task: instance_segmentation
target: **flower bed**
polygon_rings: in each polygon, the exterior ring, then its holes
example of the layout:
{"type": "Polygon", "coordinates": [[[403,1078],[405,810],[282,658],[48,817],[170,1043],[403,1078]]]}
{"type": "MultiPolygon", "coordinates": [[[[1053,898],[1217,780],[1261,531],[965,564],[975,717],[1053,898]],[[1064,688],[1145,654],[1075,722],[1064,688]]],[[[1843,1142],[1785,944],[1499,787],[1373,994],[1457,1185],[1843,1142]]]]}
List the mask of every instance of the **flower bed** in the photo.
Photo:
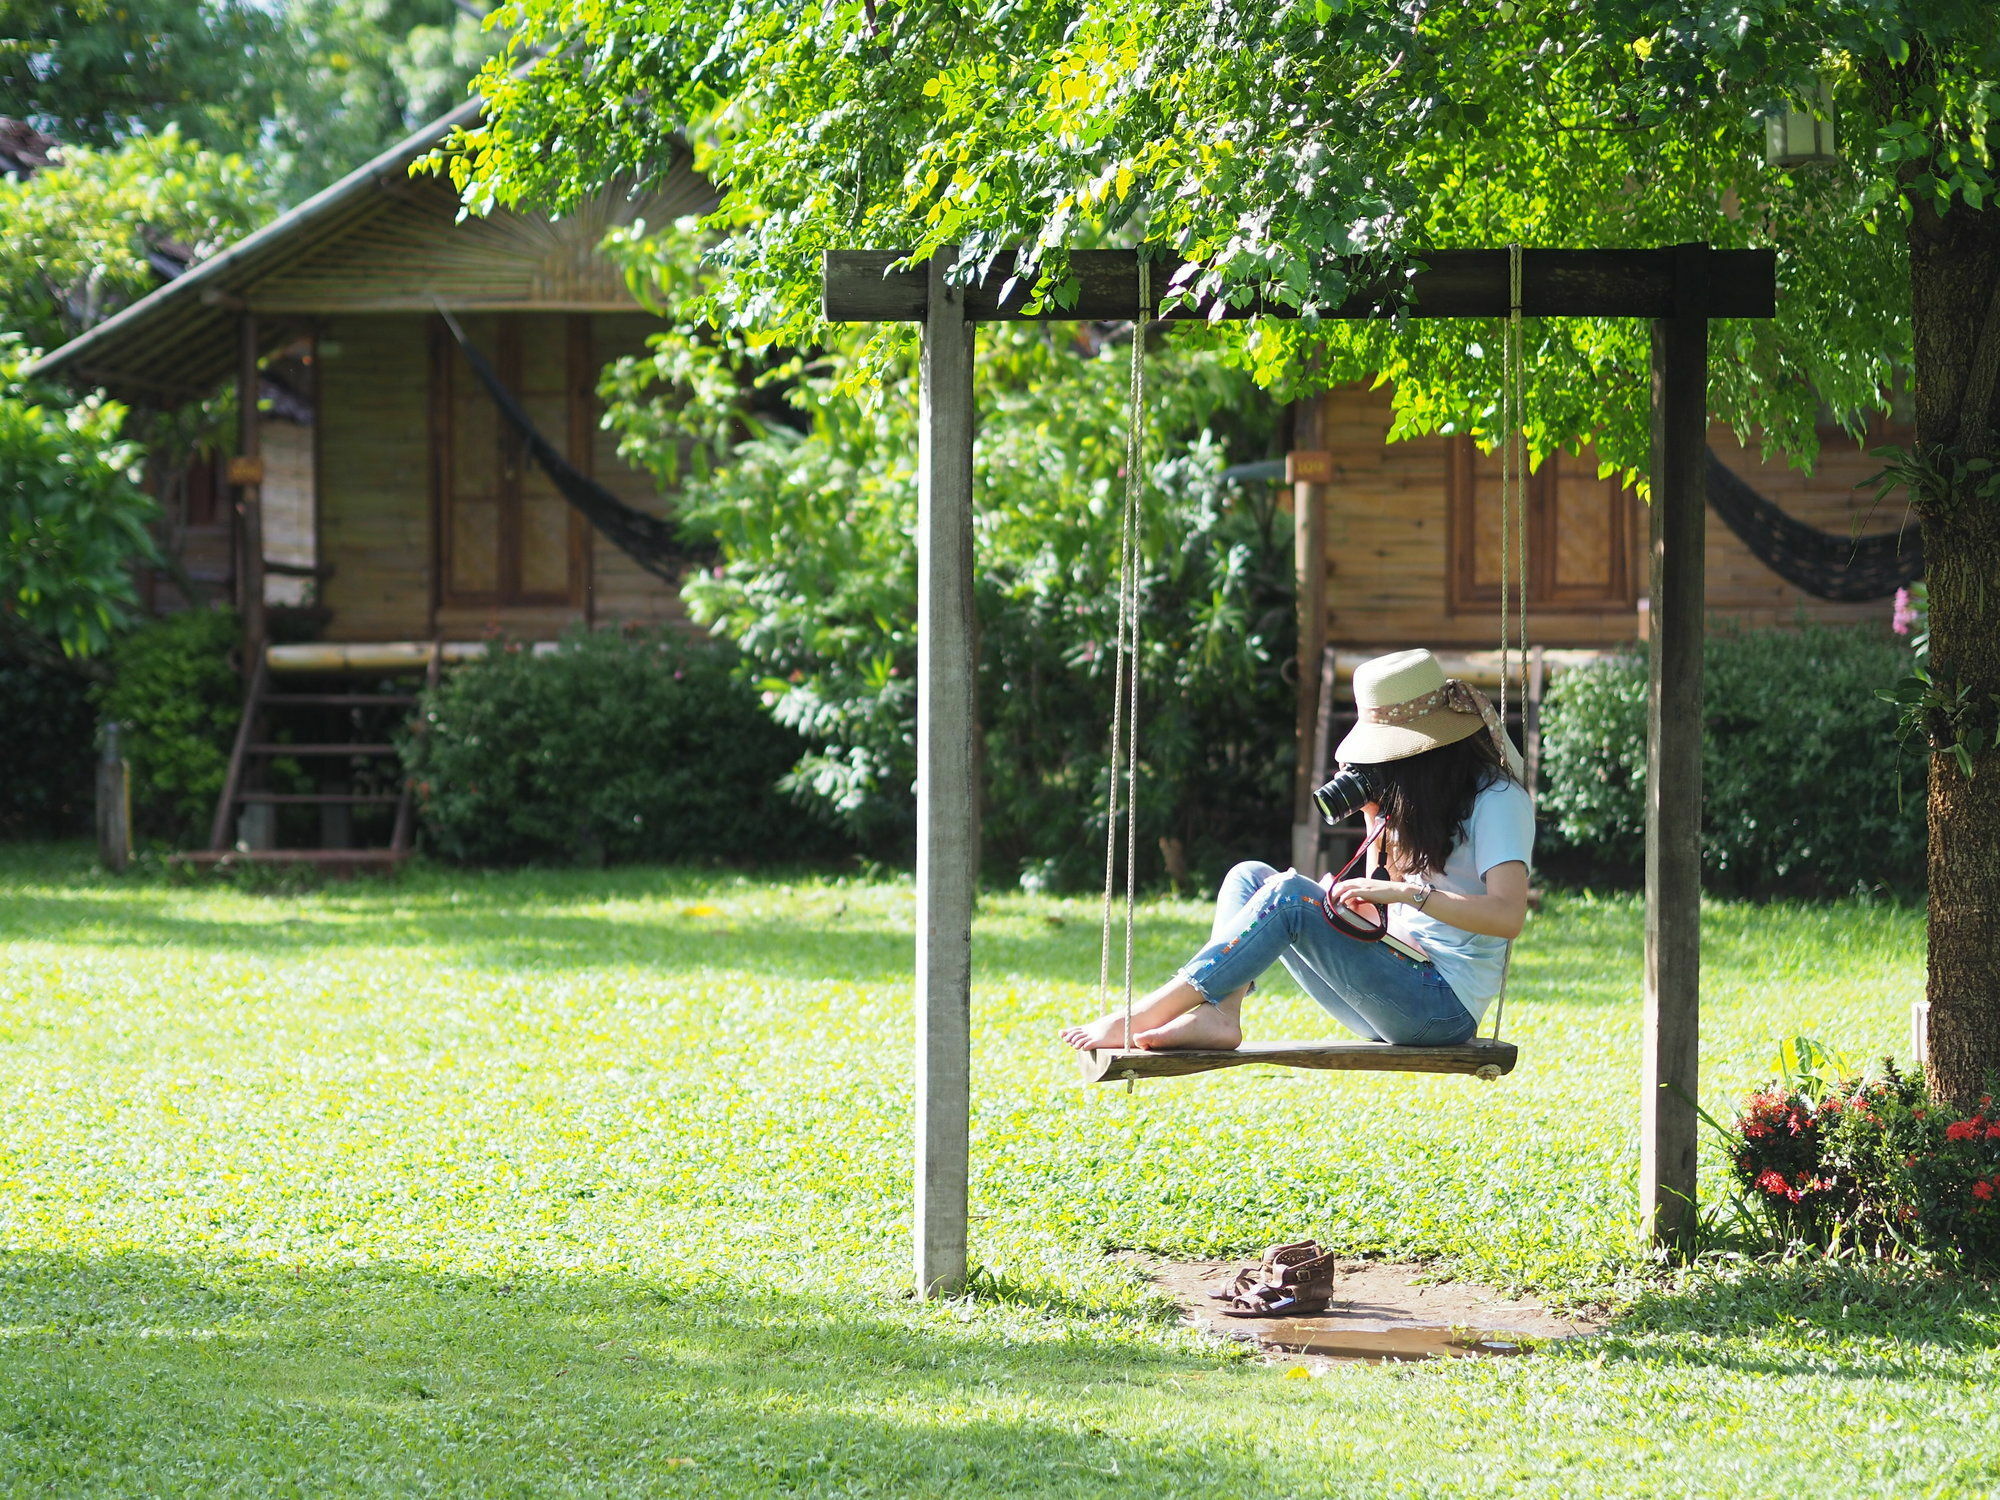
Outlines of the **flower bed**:
{"type": "Polygon", "coordinates": [[[1988,1094],[1970,1114],[1931,1097],[1921,1078],[1904,1074],[1887,1058],[1874,1073],[1825,1084],[1811,1072],[1794,1074],[1749,1097],[1738,1115],[1731,1138],[1730,1160],[1736,1177],[1786,1241],[1832,1249],[1850,1245],[1878,1253],[1916,1252],[1958,1258],[1967,1265],[2000,1266],[2000,1113],[1988,1094]]]}

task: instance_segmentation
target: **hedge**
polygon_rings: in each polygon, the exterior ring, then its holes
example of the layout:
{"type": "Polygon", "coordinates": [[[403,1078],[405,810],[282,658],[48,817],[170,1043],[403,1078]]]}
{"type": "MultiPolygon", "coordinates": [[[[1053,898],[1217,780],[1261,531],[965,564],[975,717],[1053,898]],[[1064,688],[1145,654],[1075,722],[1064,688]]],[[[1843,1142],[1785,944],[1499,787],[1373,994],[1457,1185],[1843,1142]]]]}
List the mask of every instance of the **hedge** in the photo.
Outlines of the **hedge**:
{"type": "Polygon", "coordinates": [[[500,863],[658,859],[754,863],[826,852],[829,836],[774,788],[803,748],[797,736],[772,721],[754,690],[733,674],[733,652],[662,631],[633,633],[575,631],[551,654],[498,645],[482,659],[455,669],[422,699],[418,730],[402,745],[429,851],[455,861],[500,863]]]}
{"type": "MultiPolygon", "coordinates": [[[[1703,866],[1705,885],[1722,893],[1820,895],[1921,889],[1925,861],[1924,762],[1895,740],[1896,708],[1876,695],[1909,672],[1909,649],[1873,627],[1712,632],[1705,649],[1703,866]]],[[[1559,675],[1544,702],[1540,802],[1544,852],[1552,869],[1631,879],[1643,864],[1646,659],[1633,654],[1559,675]]]]}

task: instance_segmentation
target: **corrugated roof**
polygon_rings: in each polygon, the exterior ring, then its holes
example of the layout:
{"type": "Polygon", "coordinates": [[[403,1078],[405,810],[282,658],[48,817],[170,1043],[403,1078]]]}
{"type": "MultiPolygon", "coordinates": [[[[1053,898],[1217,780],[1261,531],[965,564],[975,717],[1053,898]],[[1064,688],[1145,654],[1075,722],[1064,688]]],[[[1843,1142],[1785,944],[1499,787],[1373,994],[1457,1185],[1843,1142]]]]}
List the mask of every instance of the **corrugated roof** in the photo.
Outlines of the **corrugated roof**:
{"type": "MultiPolygon", "coordinates": [[[[39,360],[28,373],[103,387],[125,400],[158,405],[204,397],[234,373],[238,356],[237,316],[260,282],[405,201],[413,185],[407,173],[411,163],[443,141],[454,128],[477,120],[483,103],[475,98],[408,136],[309,199],[39,360]]],[[[274,317],[270,334],[274,344],[287,334],[274,317]]]]}

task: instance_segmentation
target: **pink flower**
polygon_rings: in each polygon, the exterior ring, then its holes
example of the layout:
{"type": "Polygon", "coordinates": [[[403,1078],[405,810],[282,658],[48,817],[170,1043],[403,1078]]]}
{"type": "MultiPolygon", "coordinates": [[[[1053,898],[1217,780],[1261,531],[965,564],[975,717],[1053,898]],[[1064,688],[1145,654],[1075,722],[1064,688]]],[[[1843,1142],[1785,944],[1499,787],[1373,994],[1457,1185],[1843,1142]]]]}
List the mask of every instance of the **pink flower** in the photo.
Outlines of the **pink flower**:
{"type": "Polygon", "coordinates": [[[1909,591],[1906,587],[1897,589],[1894,599],[1892,618],[1892,630],[1899,635],[1908,635],[1917,619],[1909,591]]]}

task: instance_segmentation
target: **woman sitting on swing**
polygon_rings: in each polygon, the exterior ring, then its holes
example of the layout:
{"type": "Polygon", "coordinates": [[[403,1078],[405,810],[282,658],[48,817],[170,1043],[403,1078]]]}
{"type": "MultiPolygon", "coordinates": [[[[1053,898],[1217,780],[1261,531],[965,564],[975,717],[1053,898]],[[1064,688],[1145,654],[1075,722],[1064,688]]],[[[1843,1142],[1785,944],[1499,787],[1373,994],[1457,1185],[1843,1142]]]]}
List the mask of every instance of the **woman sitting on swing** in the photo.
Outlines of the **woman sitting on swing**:
{"type": "MultiPolygon", "coordinates": [[[[1365,662],[1353,674],[1358,720],[1335,753],[1365,792],[1369,831],[1361,852],[1378,845],[1374,876],[1319,882],[1254,861],[1236,865],[1223,880],[1210,940],[1171,980],[1132,1005],[1131,1044],[1146,1048],[1235,1049],[1242,1042],[1241,1005],[1259,975],[1276,961],[1337,1021],[1363,1038],[1408,1046],[1449,1046],[1469,1041],[1501,985],[1509,942],[1525,925],[1534,810],[1521,778],[1521,759],[1482,693],[1445,674],[1431,652],[1413,649],[1365,662]],[[1390,941],[1359,941],[1352,933],[1373,936],[1385,917],[1390,941]]],[[[1079,1050],[1124,1047],[1128,1019],[1123,1008],[1061,1034],[1079,1050]]]]}

